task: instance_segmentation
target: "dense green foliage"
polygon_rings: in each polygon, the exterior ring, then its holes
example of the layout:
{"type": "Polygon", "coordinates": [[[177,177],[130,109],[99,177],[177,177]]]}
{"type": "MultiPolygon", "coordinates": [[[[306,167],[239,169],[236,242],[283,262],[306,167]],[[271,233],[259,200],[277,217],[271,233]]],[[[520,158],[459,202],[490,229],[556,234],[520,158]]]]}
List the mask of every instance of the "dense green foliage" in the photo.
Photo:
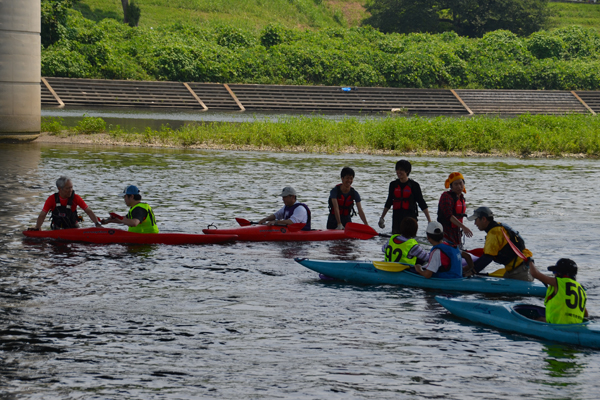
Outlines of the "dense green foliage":
{"type": "Polygon", "coordinates": [[[436,33],[451,30],[462,36],[480,37],[489,32],[502,29],[523,36],[527,35],[547,27],[550,10],[548,6],[548,0],[368,0],[366,10],[372,14],[364,22],[384,32],[411,33],[411,32],[436,33]]]}
{"type": "Polygon", "coordinates": [[[77,0],[41,0],[41,43],[46,46],[54,43],[61,39],[65,33],[66,30],[67,18],[69,10],[77,0]]]}
{"type": "Polygon", "coordinates": [[[490,117],[458,118],[441,117],[433,118],[413,118],[395,117],[364,120],[353,118],[335,121],[319,117],[293,117],[275,122],[260,120],[242,123],[211,123],[198,125],[192,124],[173,131],[168,126],[156,131],[147,128],[144,132],[127,132],[118,127],[109,127],[108,132],[116,141],[143,144],[155,144],[171,146],[203,146],[225,148],[246,148],[306,151],[338,152],[343,151],[362,152],[391,151],[397,153],[433,151],[445,152],[530,155],[540,153],[555,155],[572,154],[583,154],[596,157],[600,155],[600,118],[588,115],[567,115],[559,116],[537,115],[523,115],[516,118],[506,119],[490,117]]]}
{"type": "Polygon", "coordinates": [[[94,23],[75,12],[69,18],[68,27],[63,38],[42,50],[42,75],[87,78],[276,84],[378,86],[428,88],[549,89],[600,89],[600,70],[597,66],[600,52],[600,35],[595,30],[572,27],[538,32],[524,38],[507,31],[492,32],[479,39],[462,38],[452,31],[439,34],[384,34],[372,28],[331,28],[315,31],[286,28],[275,23],[259,31],[247,30],[228,25],[211,27],[176,24],[155,28],[131,27],[110,18],[94,23]]]}

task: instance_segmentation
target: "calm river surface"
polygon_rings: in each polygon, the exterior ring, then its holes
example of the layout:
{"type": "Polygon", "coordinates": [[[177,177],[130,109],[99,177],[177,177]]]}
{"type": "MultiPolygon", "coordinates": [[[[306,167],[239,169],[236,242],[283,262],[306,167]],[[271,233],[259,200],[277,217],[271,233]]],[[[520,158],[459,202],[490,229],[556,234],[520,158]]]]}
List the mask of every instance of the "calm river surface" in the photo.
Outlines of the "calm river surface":
{"type": "MultiPolygon", "coordinates": [[[[313,226],[323,228],[327,217],[326,199],[342,167],[349,164],[358,172],[353,186],[360,192],[369,222],[376,225],[398,157],[358,155],[335,155],[62,146],[33,144],[0,146],[0,397],[39,399],[117,398],[122,399],[263,398],[360,399],[439,398],[466,399],[597,399],[600,388],[600,352],[501,332],[455,319],[434,301],[435,291],[387,286],[365,287],[325,282],[292,260],[297,256],[324,259],[381,259],[382,239],[312,243],[241,243],[200,246],[142,246],[63,244],[25,240],[20,231],[32,226],[47,196],[54,192],[54,180],[63,173],[73,178],[76,191],[99,216],[127,211],[120,194],[125,184],[137,184],[154,209],[161,231],[200,233],[210,222],[222,227],[235,226],[234,216],[256,220],[281,207],[280,190],[291,184],[313,211],[313,226]]],[[[493,209],[498,218],[521,232],[539,265],[548,266],[564,255],[575,259],[580,267],[579,279],[588,288],[588,307],[592,316],[600,315],[598,228],[600,224],[600,160],[573,160],[414,157],[412,178],[420,182],[433,217],[448,173],[457,170],[466,175],[468,210],[483,204],[493,209]]],[[[543,299],[472,295],[466,297],[525,301],[540,305],[543,299]]],[[[485,234],[477,231],[466,247],[481,247],[485,234]]],[[[423,215],[419,232],[422,242],[425,227],[423,215]]]]}

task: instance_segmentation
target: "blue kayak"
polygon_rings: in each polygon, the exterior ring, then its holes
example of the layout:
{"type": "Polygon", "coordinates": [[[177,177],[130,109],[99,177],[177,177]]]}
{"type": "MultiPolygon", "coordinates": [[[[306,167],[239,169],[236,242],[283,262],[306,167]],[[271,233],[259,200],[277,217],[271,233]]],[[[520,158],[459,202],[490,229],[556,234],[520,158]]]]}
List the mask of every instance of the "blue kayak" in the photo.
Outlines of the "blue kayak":
{"type": "Polygon", "coordinates": [[[497,301],[473,300],[467,300],[456,298],[448,298],[436,295],[435,299],[444,307],[454,315],[475,322],[495,327],[504,330],[557,342],[578,345],[595,348],[600,348],[600,324],[588,321],[577,324],[551,324],[531,319],[545,315],[545,308],[533,305],[497,301]]]}
{"type": "Polygon", "coordinates": [[[517,280],[482,276],[460,279],[451,279],[427,278],[407,270],[399,272],[391,272],[378,269],[370,261],[340,261],[314,260],[303,258],[296,258],[295,261],[312,270],[331,278],[351,283],[367,285],[398,285],[452,291],[464,291],[486,293],[525,295],[545,297],[546,287],[540,283],[535,283],[517,280]]]}

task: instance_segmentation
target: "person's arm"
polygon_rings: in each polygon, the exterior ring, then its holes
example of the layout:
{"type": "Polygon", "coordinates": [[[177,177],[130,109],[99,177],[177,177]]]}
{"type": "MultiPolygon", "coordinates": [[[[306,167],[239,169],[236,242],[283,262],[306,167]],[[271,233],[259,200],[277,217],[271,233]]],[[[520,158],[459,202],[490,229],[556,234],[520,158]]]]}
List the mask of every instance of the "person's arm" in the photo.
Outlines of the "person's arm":
{"type": "Polygon", "coordinates": [[[474,268],[475,272],[480,272],[490,264],[493,260],[493,256],[486,254],[482,256],[474,262],[474,268]]]}
{"type": "Polygon", "coordinates": [[[467,265],[463,268],[463,276],[470,276],[474,270],[474,264],[472,259],[471,254],[465,251],[461,251],[461,257],[465,260],[467,265]]]}
{"type": "Polygon", "coordinates": [[[361,205],[361,202],[357,202],[356,204],[359,216],[365,225],[369,225],[361,205]]]}
{"type": "Polygon", "coordinates": [[[330,198],[332,205],[332,206],[337,223],[337,228],[335,229],[343,229],[343,224],[342,226],[341,220],[339,206],[337,199],[333,198],[334,199],[330,198]]]}
{"type": "Polygon", "coordinates": [[[276,219],[275,214],[272,214],[264,218],[259,221],[258,220],[258,225],[259,224],[263,225],[267,223],[265,222],[274,221],[276,219]]]}
{"type": "Polygon", "coordinates": [[[555,292],[559,291],[558,290],[558,286],[557,281],[555,277],[551,277],[543,274],[538,270],[537,269],[533,260],[529,260],[529,264],[531,276],[536,279],[537,279],[546,285],[550,285],[554,287],[555,292]]]}
{"type": "Polygon", "coordinates": [[[416,271],[421,275],[428,279],[432,277],[433,273],[433,272],[426,269],[423,269],[421,265],[417,264],[415,266],[416,271]]]}
{"type": "Polygon", "coordinates": [[[47,215],[47,212],[43,211],[41,211],[37,219],[35,227],[36,230],[40,230],[43,223],[47,215]]]}
{"type": "Polygon", "coordinates": [[[453,214],[450,218],[450,220],[454,225],[458,226],[462,229],[466,236],[470,238],[471,237],[473,236],[473,232],[456,218],[453,214]]]}
{"type": "Polygon", "coordinates": [[[428,208],[426,208],[422,210],[426,217],[428,222],[431,222],[431,218],[429,213],[428,208]]]}
{"type": "Polygon", "coordinates": [[[89,207],[84,210],[84,211],[95,225],[97,227],[101,226],[101,224],[98,219],[97,217],[91,209],[90,207],[89,207]]]}

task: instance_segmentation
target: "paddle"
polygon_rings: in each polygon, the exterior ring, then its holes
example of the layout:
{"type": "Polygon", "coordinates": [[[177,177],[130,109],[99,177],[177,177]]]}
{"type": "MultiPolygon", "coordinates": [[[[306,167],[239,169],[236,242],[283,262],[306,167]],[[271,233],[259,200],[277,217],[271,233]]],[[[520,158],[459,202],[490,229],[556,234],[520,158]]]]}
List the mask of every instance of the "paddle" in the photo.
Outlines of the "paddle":
{"type": "Polygon", "coordinates": [[[373,261],[373,264],[377,269],[390,272],[400,272],[405,270],[411,267],[411,265],[409,264],[393,262],[379,261],[373,261]]]}
{"type": "MultiPolygon", "coordinates": [[[[274,226],[286,227],[290,231],[292,232],[299,231],[307,224],[303,223],[296,223],[294,224],[287,225],[283,224],[279,225],[280,224],[275,224],[274,226]]],[[[259,225],[259,223],[257,222],[251,221],[241,218],[235,218],[235,219],[241,227],[242,226],[259,225]]]]}
{"type": "Polygon", "coordinates": [[[484,249],[482,248],[476,248],[471,250],[467,250],[465,251],[473,255],[478,257],[482,257],[484,254],[484,249]]]}
{"type": "Polygon", "coordinates": [[[365,240],[370,239],[376,236],[384,237],[388,238],[392,235],[379,233],[369,226],[357,223],[349,222],[345,226],[345,234],[350,237],[353,238],[365,240]]]}

